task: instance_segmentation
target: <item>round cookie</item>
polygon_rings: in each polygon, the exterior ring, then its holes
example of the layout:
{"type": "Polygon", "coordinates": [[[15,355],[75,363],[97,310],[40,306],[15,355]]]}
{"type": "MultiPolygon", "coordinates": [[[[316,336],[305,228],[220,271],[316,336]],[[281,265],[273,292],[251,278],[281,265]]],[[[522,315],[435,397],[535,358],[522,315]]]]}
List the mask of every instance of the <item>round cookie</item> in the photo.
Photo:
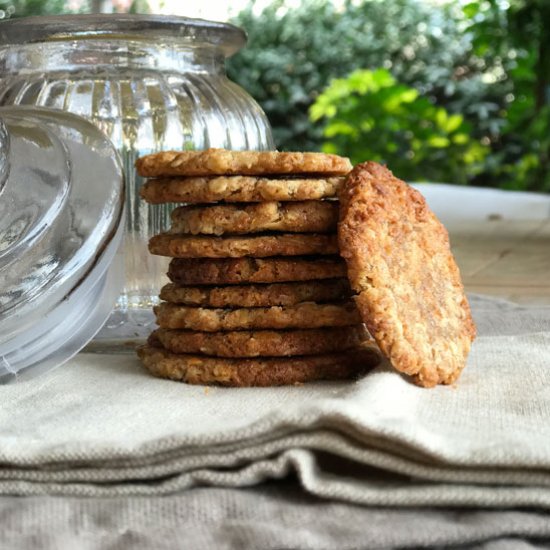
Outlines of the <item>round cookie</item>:
{"type": "Polygon", "coordinates": [[[161,289],[160,298],[168,302],[205,307],[256,307],[287,306],[309,301],[318,302],[334,301],[349,298],[351,291],[348,280],[344,278],[314,281],[266,284],[219,286],[215,287],[203,286],[179,286],[171,282],[161,289]]]}
{"type": "Polygon", "coordinates": [[[334,201],[307,201],[284,203],[269,201],[255,204],[224,205],[202,206],[196,207],[182,206],[173,210],[171,216],[173,222],[169,233],[182,234],[191,234],[222,235],[226,233],[237,234],[245,234],[266,231],[283,231],[305,233],[322,233],[335,232],[338,219],[338,203],[334,201]]]}
{"type": "Polygon", "coordinates": [[[212,309],[183,306],[164,302],[154,307],[157,323],[161,328],[174,329],[184,329],[209,332],[258,329],[280,329],[334,327],[357,325],[363,323],[353,301],[348,302],[319,304],[307,302],[293,306],[278,306],[263,308],[212,309]]]}
{"type": "Polygon", "coordinates": [[[140,190],[140,196],[150,204],[177,203],[200,204],[218,202],[225,202],[229,203],[240,202],[292,201],[318,200],[335,197],[344,181],[344,177],[334,177],[313,179],[293,178],[288,177],[284,179],[240,176],[229,177],[220,177],[172,178],[160,178],[146,181],[140,190]]]}
{"type": "Polygon", "coordinates": [[[167,176],[174,175],[193,176],[235,174],[294,174],[298,173],[319,174],[345,174],[351,170],[351,164],[349,159],[330,154],[310,152],[238,151],[211,148],[203,151],[168,151],[151,154],[140,158],[135,163],[138,174],[145,177],[167,176]]]}
{"type": "Polygon", "coordinates": [[[216,332],[201,332],[185,330],[158,329],[150,336],[150,341],[159,341],[162,346],[173,353],[201,353],[206,355],[224,357],[269,357],[322,354],[345,350],[357,346],[369,338],[363,325],[342,328],[334,328],[295,330],[271,330],[216,332]]]}
{"type": "Polygon", "coordinates": [[[172,282],[182,285],[228,285],[252,283],[270,283],[317,280],[345,277],[347,272],[345,262],[338,256],[330,257],[298,257],[246,258],[202,259],[173,259],[169,265],[168,276],[172,282]]]}
{"type": "Polygon", "coordinates": [[[308,255],[325,254],[334,254],[338,252],[337,235],[307,234],[291,234],[285,233],[278,235],[264,234],[252,236],[234,236],[220,237],[175,235],[164,233],[152,237],[149,241],[149,250],[151,254],[176,258],[219,258],[252,256],[256,257],[308,255]]]}
{"type": "Polygon", "coordinates": [[[341,194],[341,220],[339,226],[339,241],[341,252],[347,263],[350,284],[358,294],[356,302],[369,331],[396,369],[413,377],[418,384],[427,387],[455,382],[464,367],[471,343],[475,337],[475,328],[457,266],[451,253],[447,231],[428,207],[421,194],[394,176],[388,169],[374,162],[366,162],[355,167],[348,178],[341,194]]]}
{"type": "Polygon", "coordinates": [[[212,384],[233,387],[243,387],[260,386],[264,387],[299,384],[323,380],[346,380],[355,378],[378,365],[380,361],[380,355],[376,348],[369,343],[357,349],[332,354],[276,358],[218,358],[200,355],[184,354],[174,354],[162,348],[149,345],[138,348],[138,355],[149,372],[155,376],[179,381],[191,384],[212,384]]]}

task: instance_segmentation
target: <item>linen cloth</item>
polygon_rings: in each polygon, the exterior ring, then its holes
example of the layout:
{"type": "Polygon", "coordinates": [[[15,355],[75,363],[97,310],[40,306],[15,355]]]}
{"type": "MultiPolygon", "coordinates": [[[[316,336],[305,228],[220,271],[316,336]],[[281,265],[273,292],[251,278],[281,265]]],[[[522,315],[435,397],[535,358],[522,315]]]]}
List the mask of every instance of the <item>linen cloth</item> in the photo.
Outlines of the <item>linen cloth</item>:
{"type": "Polygon", "coordinates": [[[324,550],[451,548],[497,550],[524,550],[548,547],[550,539],[550,522],[547,514],[540,511],[391,508],[368,507],[335,501],[317,499],[298,490],[296,483],[279,482],[243,489],[213,487],[192,489],[177,495],[146,497],[83,498],[55,497],[0,498],[0,548],[15,550],[91,550],[95,549],[124,550],[172,550],[176,548],[197,549],[275,549],[292,548],[324,550]]]}
{"type": "Polygon", "coordinates": [[[443,506],[516,508],[525,507],[550,508],[550,308],[521,306],[474,296],[471,301],[479,335],[458,385],[427,390],[415,386],[384,364],[356,383],[316,383],[297,387],[236,389],[194,387],[150,377],[132,355],[82,354],[53,372],[32,380],[0,387],[0,493],[8,495],[61,495],[107,497],[170,495],[196,486],[242,487],[295,473],[305,491],[316,496],[372,506],[443,506]]]}

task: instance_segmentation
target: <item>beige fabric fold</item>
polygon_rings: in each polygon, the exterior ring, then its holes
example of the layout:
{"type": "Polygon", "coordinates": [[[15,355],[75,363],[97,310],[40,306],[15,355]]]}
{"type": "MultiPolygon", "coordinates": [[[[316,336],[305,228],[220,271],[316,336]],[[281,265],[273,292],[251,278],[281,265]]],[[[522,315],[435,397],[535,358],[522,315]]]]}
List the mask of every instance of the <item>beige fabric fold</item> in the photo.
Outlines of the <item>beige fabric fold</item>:
{"type": "Polygon", "coordinates": [[[230,389],[195,387],[151,378],[133,356],[81,354],[61,368],[36,379],[0,387],[0,494],[32,495],[44,494],[94,496],[167,495],[198,486],[245,487],[295,472],[306,491],[322,497],[369,505],[424,506],[550,507],[550,308],[522,307],[492,299],[472,297],[472,304],[480,335],[473,348],[467,368],[456,386],[428,390],[416,387],[384,365],[356,383],[329,383],[270,389],[230,389]]]}
{"type": "Polygon", "coordinates": [[[282,482],[241,490],[226,488],[198,488],[178,495],[149,497],[105,498],[32,497],[26,498],[0,497],[0,548],[15,550],[103,549],[116,550],[172,550],[176,548],[205,549],[273,549],[292,548],[326,550],[450,548],[469,549],[524,549],[547,548],[550,537],[550,525],[548,513],[522,510],[469,510],[372,508],[334,501],[320,500],[303,493],[293,484],[282,482]]]}

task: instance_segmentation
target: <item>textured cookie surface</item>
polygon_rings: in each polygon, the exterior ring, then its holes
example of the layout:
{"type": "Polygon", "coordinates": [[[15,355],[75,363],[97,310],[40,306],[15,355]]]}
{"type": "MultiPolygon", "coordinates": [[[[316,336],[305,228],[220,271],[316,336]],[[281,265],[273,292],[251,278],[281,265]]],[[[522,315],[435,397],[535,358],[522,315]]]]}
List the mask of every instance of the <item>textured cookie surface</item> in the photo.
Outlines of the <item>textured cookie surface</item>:
{"type": "Polygon", "coordinates": [[[283,203],[272,201],[252,204],[202,206],[198,207],[183,206],[175,209],[171,214],[172,222],[170,233],[196,235],[200,234],[213,235],[253,233],[264,231],[311,232],[325,233],[335,232],[338,219],[338,203],[334,201],[308,201],[283,203]]]}
{"type": "Polygon", "coordinates": [[[262,307],[294,305],[303,302],[321,302],[341,300],[352,295],[348,280],[344,278],[315,281],[284,283],[245,285],[213,286],[179,286],[171,282],[161,289],[160,298],[165,301],[187,305],[219,308],[224,307],[262,307]]]}
{"type": "Polygon", "coordinates": [[[232,357],[270,357],[320,354],[346,350],[357,346],[368,339],[368,334],[363,325],[341,328],[335,328],[296,330],[270,330],[215,332],[202,332],[183,330],[158,329],[150,337],[151,342],[158,340],[165,349],[174,353],[200,353],[211,356],[232,357]]]}
{"type": "Polygon", "coordinates": [[[344,181],[343,177],[296,179],[263,178],[240,176],[224,177],[170,178],[160,178],[149,180],[143,185],[140,191],[141,197],[151,204],[157,204],[175,202],[182,202],[192,204],[219,202],[231,203],[236,202],[293,201],[316,200],[335,197],[344,181]]]}
{"type": "Polygon", "coordinates": [[[174,259],[169,263],[168,277],[175,283],[182,285],[228,285],[248,283],[269,283],[318,280],[342,277],[346,277],[346,265],[340,257],[277,257],[260,259],[256,258],[195,259],[174,259]]]}
{"type": "Polygon", "coordinates": [[[224,258],[252,256],[256,257],[308,255],[325,254],[334,254],[338,252],[337,238],[335,234],[331,235],[317,234],[294,234],[284,233],[279,235],[263,234],[248,236],[226,236],[222,237],[206,236],[189,236],[164,233],[152,237],[149,241],[149,250],[152,254],[176,258],[224,258]]]}
{"type": "Polygon", "coordinates": [[[209,384],[236,387],[291,385],[323,380],[346,380],[355,378],[378,365],[380,361],[379,351],[371,345],[360,346],[360,349],[330,354],[277,358],[223,358],[189,354],[174,354],[160,347],[146,345],[138,349],[138,354],[146,368],[155,376],[193,384],[209,384]]]}
{"type": "Polygon", "coordinates": [[[223,149],[209,149],[202,151],[169,151],[152,154],[139,158],[136,162],[136,168],[140,176],[149,177],[179,175],[190,176],[236,174],[293,174],[298,173],[345,174],[351,170],[351,165],[349,159],[329,154],[305,152],[249,151],[231,151],[223,149]]]}
{"type": "Polygon", "coordinates": [[[157,323],[161,328],[176,329],[184,329],[209,332],[254,329],[279,329],[332,327],[356,325],[363,323],[353,301],[348,302],[319,304],[307,302],[293,306],[277,306],[265,308],[210,309],[185,306],[163,302],[154,308],[157,323]]]}
{"type": "Polygon", "coordinates": [[[358,294],[356,302],[369,331],[396,369],[412,376],[419,385],[430,387],[440,383],[449,384],[456,380],[464,366],[472,342],[475,336],[475,328],[456,264],[450,250],[447,231],[428,207],[421,194],[397,178],[386,168],[376,163],[369,162],[357,165],[348,178],[341,194],[341,214],[339,228],[340,252],[347,262],[349,279],[352,287],[358,294]]]}

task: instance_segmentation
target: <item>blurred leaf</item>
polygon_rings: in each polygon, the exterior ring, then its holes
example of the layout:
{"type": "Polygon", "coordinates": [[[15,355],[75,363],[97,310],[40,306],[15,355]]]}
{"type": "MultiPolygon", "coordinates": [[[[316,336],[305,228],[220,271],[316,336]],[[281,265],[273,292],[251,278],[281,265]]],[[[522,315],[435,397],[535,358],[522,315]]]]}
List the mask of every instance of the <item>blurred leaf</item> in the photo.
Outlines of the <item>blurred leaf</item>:
{"type": "Polygon", "coordinates": [[[434,136],[429,138],[426,142],[429,146],[437,148],[445,148],[449,146],[450,145],[450,141],[448,138],[439,136],[434,136]]]}
{"type": "Polygon", "coordinates": [[[466,134],[464,134],[460,133],[462,134],[457,134],[452,137],[453,143],[461,145],[467,143],[469,138],[468,137],[466,134]]]}
{"type": "Polygon", "coordinates": [[[463,122],[463,118],[462,116],[457,114],[458,115],[452,115],[448,117],[446,125],[444,129],[446,132],[451,133],[458,129],[461,125],[463,122]]]}
{"type": "Polygon", "coordinates": [[[473,18],[476,14],[477,15],[480,10],[480,3],[478,2],[472,2],[462,7],[465,17],[469,18],[473,18]]]}
{"type": "Polygon", "coordinates": [[[447,114],[443,108],[440,108],[436,110],[435,119],[437,124],[440,128],[445,129],[448,119],[447,114]]]}
{"type": "Polygon", "coordinates": [[[383,68],[374,71],[364,70],[354,71],[348,78],[334,81],[320,94],[310,110],[312,118],[318,117],[321,110],[332,113],[324,128],[323,151],[333,151],[349,156],[354,163],[369,159],[387,162],[398,175],[410,180],[453,181],[457,183],[465,183],[479,172],[488,149],[473,141],[468,135],[469,129],[461,115],[449,115],[443,108],[434,106],[428,99],[419,95],[418,91],[399,83],[383,68]],[[347,94],[342,93],[347,88],[347,94]]]}
{"type": "Polygon", "coordinates": [[[325,135],[328,137],[333,137],[336,135],[353,135],[357,133],[357,130],[351,125],[342,121],[329,124],[325,127],[325,135]]]}

